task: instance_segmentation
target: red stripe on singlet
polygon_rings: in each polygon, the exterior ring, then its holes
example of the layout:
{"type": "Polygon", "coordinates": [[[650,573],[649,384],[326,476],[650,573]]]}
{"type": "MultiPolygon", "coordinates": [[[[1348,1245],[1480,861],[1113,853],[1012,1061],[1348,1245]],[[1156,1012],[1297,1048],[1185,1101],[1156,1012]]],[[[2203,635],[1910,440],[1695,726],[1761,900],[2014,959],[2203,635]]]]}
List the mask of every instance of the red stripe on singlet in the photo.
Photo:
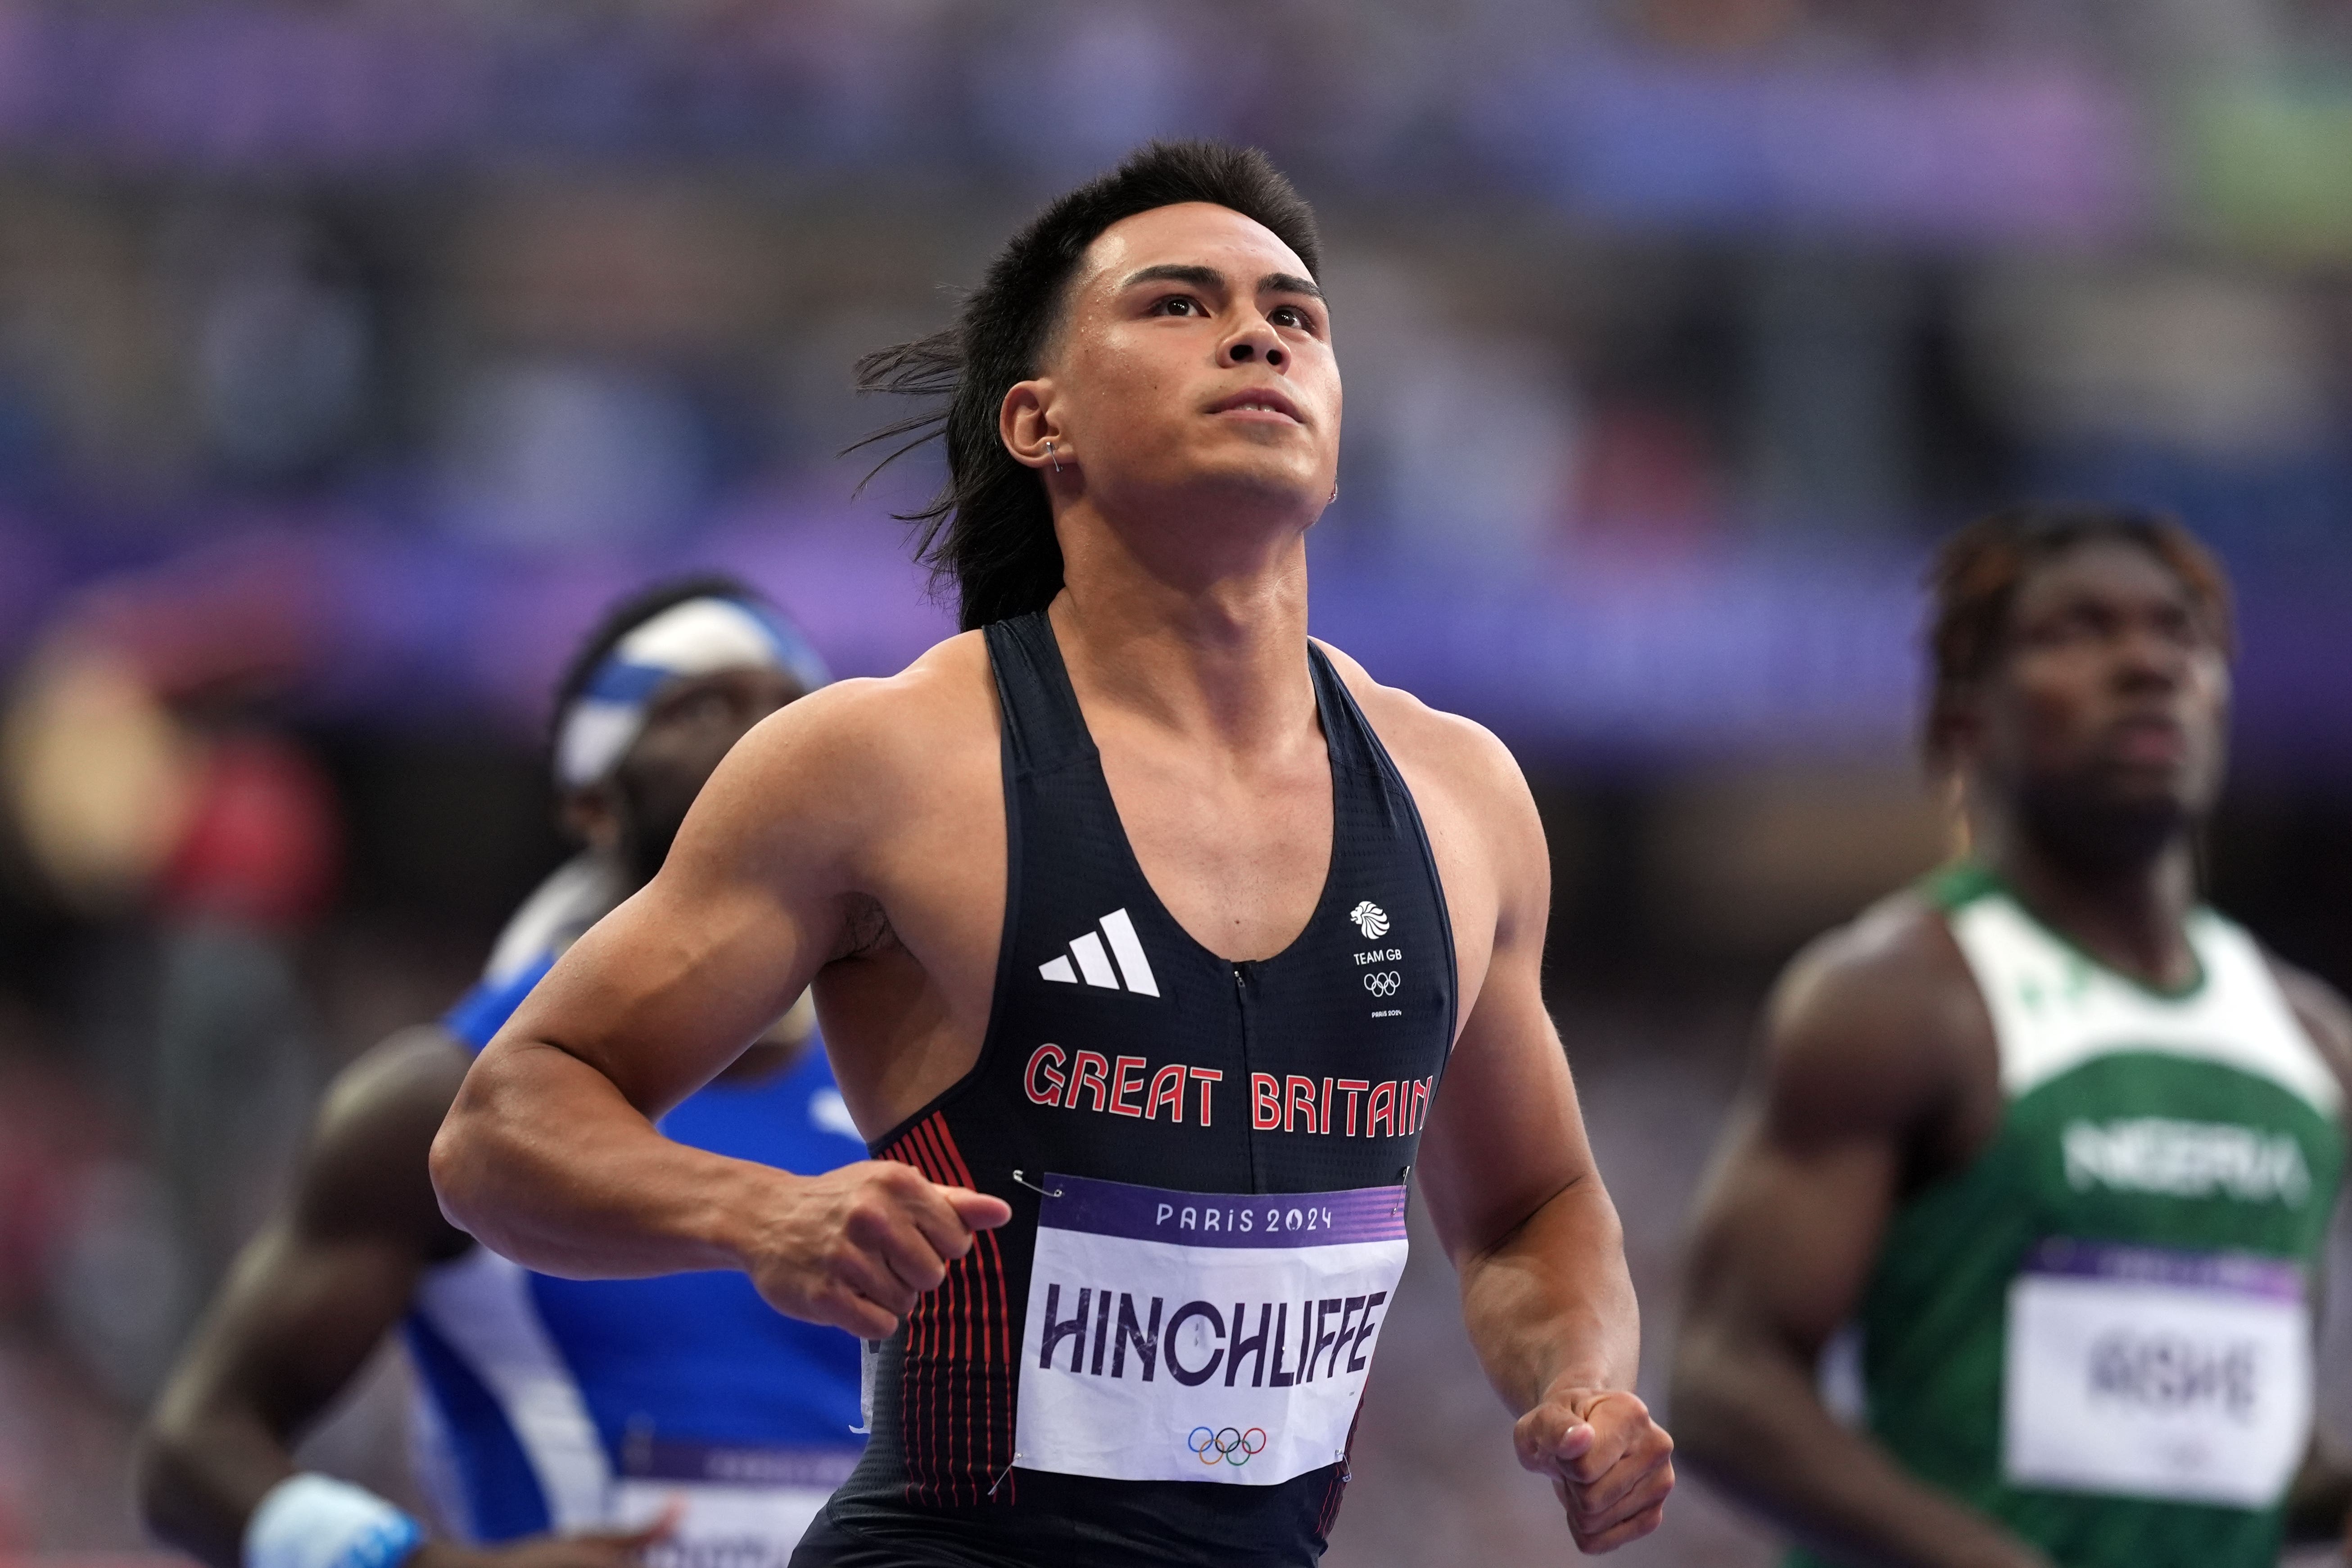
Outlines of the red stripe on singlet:
{"type": "MultiPolygon", "coordinates": [[[[1015,1360],[1001,1244],[992,1230],[982,1233],[973,1250],[950,1265],[940,1288],[924,1295],[908,1315],[907,1350],[902,1363],[900,1440],[908,1468],[909,1500],[961,1502],[967,1480],[975,1501],[1015,1501],[1016,1485],[1009,1466],[1011,1411],[998,1415],[995,1384],[1015,1360]],[[975,1373],[981,1384],[978,1411],[969,1382],[975,1373]],[[911,1427],[922,1427],[920,1463],[911,1427]]],[[[943,1116],[938,1112],[905,1132],[882,1156],[914,1167],[933,1182],[978,1190],[943,1116]]]]}
{"type": "MultiPolygon", "coordinates": [[[[994,1484],[997,1468],[997,1367],[1013,1360],[1002,1351],[1002,1290],[1004,1287],[1004,1271],[994,1232],[982,1232],[956,1266],[971,1286],[971,1302],[979,1308],[978,1321],[967,1324],[979,1339],[979,1383],[981,1389],[979,1439],[974,1445],[971,1428],[971,1389],[964,1389],[964,1438],[968,1448],[979,1448],[981,1473],[994,1484]],[[995,1282],[1001,1301],[996,1312],[988,1310],[988,1282],[981,1275],[984,1258],[996,1257],[995,1282]]],[[[977,1190],[961,1150],[958,1150],[945,1117],[938,1117],[934,1130],[941,1158],[958,1184],[977,1190]]],[[[973,1477],[973,1486],[979,1486],[979,1477],[973,1477]]]]}
{"type": "Polygon", "coordinates": [[[1001,1416],[993,1412],[993,1394],[998,1384],[992,1381],[992,1458],[1001,1475],[1004,1500],[1008,1505],[1017,1501],[1017,1479],[1013,1470],[1017,1458],[1015,1380],[1017,1373],[1019,1331],[1011,1319],[1001,1241],[992,1229],[984,1237],[995,1304],[994,1321],[998,1344],[996,1378],[1001,1381],[1005,1398],[1001,1416]]]}
{"type": "MultiPolygon", "coordinates": [[[[929,1485],[934,1501],[956,1502],[954,1431],[948,1415],[953,1404],[955,1313],[950,1275],[939,1289],[926,1294],[922,1303],[927,1321],[924,1422],[929,1450],[929,1485]]],[[[927,1178],[944,1185],[950,1178],[926,1137],[937,1116],[915,1127],[910,1136],[927,1178]]]]}
{"type": "MultiPolygon", "coordinates": [[[[961,1485],[971,1461],[969,1433],[960,1431],[955,1411],[960,1398],[968,1406],[969,1315],[969,1293],[961,1259],[950,1260],[936,1293],[940,1299],[945,1349],[943,1409],[934,1411],[947,1448],[946,1476],[951,1502],[961,1502],[961,1485]],[[962,1455],[958,1452],[958,1436],[964,1437],[962,1455]]],[[[936,1116],[916,1129],[916,1138],[924,1153],[927,1173],[941,1185],[955,1185],[954,1173],[939,1146],[938,1121],[936,1116]]]]}
{"type": "MultiPolygon", "coordinates": [[[[970,1254],[950,1262],[942,1287],[947,1331],[944,1400],[940,1424],[948,1452],[947,1476],[951,1501],[978,1500],[981,1487],[972,1480],[979,1459],[971,1428],[974,1308],[979,1287],[970,1254]]],[[[960,1185],[956,1167],[944,1150],[945,1126],[943,1116],[933,1116],[920,1131],[941,1185],[960,1185]]]]}
{"type": "MultiPolygon", "coordinates": [[[[986,1331],[987,1359],[992,1369],[982,1387],[986,1401],[987,1467],[993,1485],[1001,1486],[1005,1502],[1013,1502],[1015,1484],[1011,1469],[1013,1449],[1011,1382],[1016,1359],[1000,1240],[994,1229],[982,1233],[975,1251],[984,1253],[986,1279],[982,1296],[986,1331]],[[994,1396],[1000,1378],[1005,1383],[1006,1408],[1000,1418],[994,1396]],[[993,1310],[989,1310],[989,1295],[993,1294],[993,1310]]],[[[966,1185],[977,1187],[943,1119],[939,1131],[957,1173],[966,1185]]]]}
{"type": "MultiPolygon", "coordinates": [[[[955,1261],[955,1289],[962,1359],[955,1390],[962,1398],[962,1437],[964,1441],[964,1475],[971,1483],[971,1502],[980,1502],[988,1485],[988,1435],[976,1418],[988,1391],[988,1290],[982,1280],[978,1243],[955,1261]]],[[[948,1183],[963,1188],[971,1184],[971,1175],[955,1157],[946,1121],[939,1121],[930,1133],[938,1144],[941,1168],[948,1170],[948,1183]]]]}
{"type": "MultiPolygon", "coordinates": [[[[907,1331],[901,1368],[900,1445],[907,1469],[908,1501],[919,1501],[929,1484],[925,1479],[930,1468],[918,1463],[911,1413],[917,1408],[916,1368],[929,1365],[921,1352],[932,1335],[928,1313],[932,1300],[929,1296],[919,1299],[907,1318],[907,1331]]],[[[884,1156],[909,1165],[929,1176],[915,1141],[915,1130],[911,1130],[887,1151],[884,1156]]],[[[922,1424],[928,1438],[929,1424],[922,1424]]]]}

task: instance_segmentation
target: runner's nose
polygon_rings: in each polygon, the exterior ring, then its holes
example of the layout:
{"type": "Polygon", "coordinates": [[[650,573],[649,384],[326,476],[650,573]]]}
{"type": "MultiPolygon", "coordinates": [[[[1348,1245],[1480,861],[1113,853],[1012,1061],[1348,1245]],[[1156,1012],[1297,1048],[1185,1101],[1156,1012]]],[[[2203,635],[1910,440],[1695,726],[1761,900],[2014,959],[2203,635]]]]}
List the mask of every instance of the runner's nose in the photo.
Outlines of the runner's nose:
{"type": "Polygon", "coordinates": [[[1228,341],[1223,359],[1228,366],[1262,361],[1270,367],[1279,370],[1286,364],[1288,354],[1279,338],[1270,328],[1262,324],[1249,329],[1228,341]]]}

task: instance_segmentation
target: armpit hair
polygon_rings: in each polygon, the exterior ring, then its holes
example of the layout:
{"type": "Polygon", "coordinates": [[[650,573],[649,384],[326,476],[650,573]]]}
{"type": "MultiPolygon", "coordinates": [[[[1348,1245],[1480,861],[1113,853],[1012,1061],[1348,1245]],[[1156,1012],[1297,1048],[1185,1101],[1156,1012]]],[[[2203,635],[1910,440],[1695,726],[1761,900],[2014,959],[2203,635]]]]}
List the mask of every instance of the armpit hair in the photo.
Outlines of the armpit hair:
{"type": "Polygon", "coordinates": [[[867,957],[899,947],[898,940],[881,904],[869,895],[854,894],[847,905],[840,936],[829,963],[867,957]]]}

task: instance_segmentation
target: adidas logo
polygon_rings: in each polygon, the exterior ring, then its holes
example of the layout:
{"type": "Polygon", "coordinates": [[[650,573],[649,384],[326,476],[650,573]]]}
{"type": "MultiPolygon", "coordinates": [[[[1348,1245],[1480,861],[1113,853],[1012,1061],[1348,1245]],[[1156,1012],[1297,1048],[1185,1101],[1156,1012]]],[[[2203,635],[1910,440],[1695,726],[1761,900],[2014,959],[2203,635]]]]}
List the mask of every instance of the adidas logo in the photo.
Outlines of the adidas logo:
{"type": "Polygon", "coordinates": [[[1055,958],[1039,966],[1040,976],[1050,982],[1076,984],[1082,979],[1088,986],[1129,992],[1156,997],[1160,994],[1153,973],[1126,910],[1122,908],[1102,917],[1098,923],[1099,932],[1087,931],[1070,942],[1068,955],[1055,958]]]}

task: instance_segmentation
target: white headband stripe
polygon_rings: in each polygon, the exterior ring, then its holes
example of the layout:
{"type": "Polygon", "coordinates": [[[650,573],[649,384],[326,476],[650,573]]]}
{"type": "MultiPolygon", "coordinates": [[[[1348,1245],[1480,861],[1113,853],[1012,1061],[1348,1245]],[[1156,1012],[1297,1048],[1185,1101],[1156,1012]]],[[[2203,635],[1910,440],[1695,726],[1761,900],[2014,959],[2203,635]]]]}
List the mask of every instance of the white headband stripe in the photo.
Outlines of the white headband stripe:
{"type": "Polygon", "coordinates": [[[659,613],[624,637],[586,682],[560,721],[555,755],[558,783],[572,789],[601,781],[619,763],[642,731],[652,696],[667,681],[744,667],[772,668],[791,675],[805,689],[814,689],[831,679],[822,661],[796,631],[732,598],[707,597],[687,601],[659,613]]]}

